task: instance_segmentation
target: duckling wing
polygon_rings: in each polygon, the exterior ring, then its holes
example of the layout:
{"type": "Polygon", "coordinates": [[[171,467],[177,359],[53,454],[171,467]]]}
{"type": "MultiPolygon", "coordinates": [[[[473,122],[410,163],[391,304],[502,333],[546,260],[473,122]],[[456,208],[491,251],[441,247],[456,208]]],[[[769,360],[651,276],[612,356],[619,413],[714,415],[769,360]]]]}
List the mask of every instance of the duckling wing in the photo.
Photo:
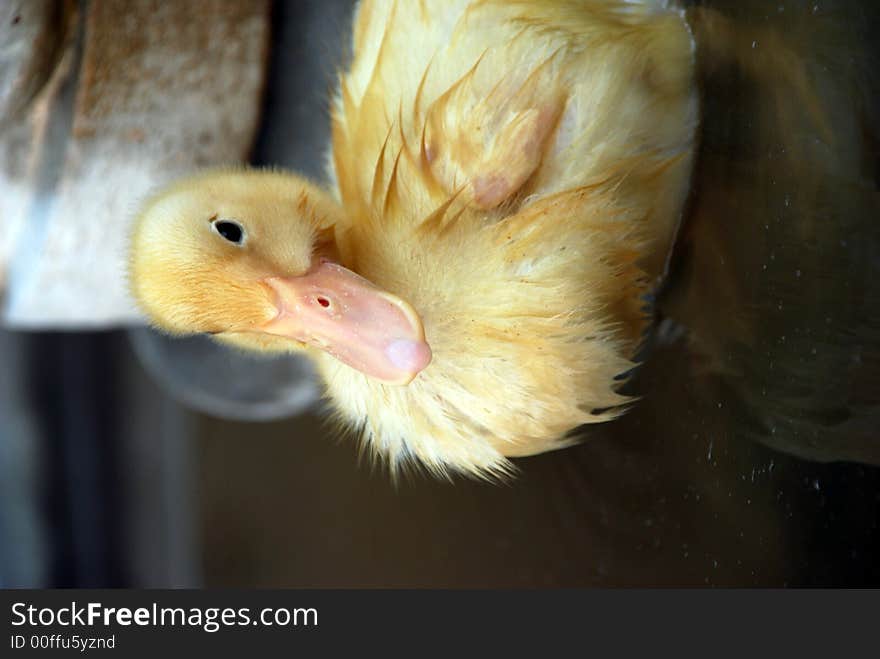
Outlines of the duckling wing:
{"type": "Polygon", "coordinates": [[[655,2],[632,3],[621,0],[572,0],[507,2],[502,0],[397,2],[375,0],[361,5],[356,22],[353,65],[342,78],[333,111],[333,168],[341,199],[358,221],[381,214],[389,222],[402,214],[386,212],[393,201],[404,198],[408,222],[419,223],[454,195],[491,221],[514,213],[527,204],[587,186],[606,186],[642,214],[651,276],[659,273],[672,240],[687,187],[697,112],[692,73],[692,40],[681,15],[655,2]]]}
{"type": "Polygon", "coordinates": [[[464,193],[464,197],[477,208],[484,210],[492,209],[509,200],[533,174],[539,165],[565,105],[566,96],[564,92],[557,57],[550,55],[537,63],[533,69],[513,69],[494,81],[479,81],[482,59],[462,78],[430,105],[426,113],[422,149],[426,167],[448,194],[464,193]]]}

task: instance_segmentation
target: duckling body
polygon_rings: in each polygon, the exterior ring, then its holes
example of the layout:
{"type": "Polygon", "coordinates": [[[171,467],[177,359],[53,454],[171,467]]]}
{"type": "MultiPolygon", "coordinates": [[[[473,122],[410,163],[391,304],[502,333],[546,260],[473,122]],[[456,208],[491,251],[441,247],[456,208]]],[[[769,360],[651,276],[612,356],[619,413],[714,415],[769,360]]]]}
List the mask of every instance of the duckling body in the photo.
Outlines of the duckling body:
{"type": "Polygon", "coordinates": [[[206,331],[241,347],[260,350],[305,350],[314,358],[339,419],[360,433],[366,447],[396,467],[415,460],[438,474],[455,471],[484,476],[508,472],[508,458],[564,447],[577,426],[613,419],[628,399],[617,392],[646,328],[645,298],[662,275],[687,191],[697,118],[691,37],[681,15],[659,2],[586,1],[374,1],[361,3],[355,21],[353,63],[341,78],[332,113],[331,185],[327,192],[293,174],[241,170],[208,173],[181,183],[148,202],[138,221],[132,245],[132,290],[156,325],[176,334],[206,331]],[[247,238],[233,245],[218,234],[217,221],[229,217],[244,228],[247,238]]]}

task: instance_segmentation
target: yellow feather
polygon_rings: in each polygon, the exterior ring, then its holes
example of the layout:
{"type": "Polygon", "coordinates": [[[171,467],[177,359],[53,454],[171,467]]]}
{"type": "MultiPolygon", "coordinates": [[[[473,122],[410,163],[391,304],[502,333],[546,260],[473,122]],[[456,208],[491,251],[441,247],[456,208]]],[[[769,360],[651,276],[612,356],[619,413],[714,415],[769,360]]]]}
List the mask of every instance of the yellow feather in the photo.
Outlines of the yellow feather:
{"type": "MultiPolygon", "coordinates": [[[[421,317],[434,360],[407,386],[384,385],[322,352],[312,351],[339,422],[359,433],[366,453],[385,458],[394,470],[414,462],[441,476],[456,471],[490,479],[512,473],[507,457],[528,455],[567,446],[577,426],[614,419],[632,401],[618,392],[648,324],[644,300],[662,274],[687,190],[697,119],[691,36],[681,14],[658,1],[568,0],[426,0],[417,2],[363,1],[354,26],[354,60],[340,79],[332,116],[332,178],[337,183],[329,195],[291,175],[287,184],[316,202],[322,217],[304,223],[333,230],[340,262],[380,288],[407,301],[421,317]]],[[[179,331],[201,331],[196,319],[171,311],[138,295],[160,326],[179,331]]],[[[299,240],[302,249],[313,249],[315,229],[300,236],[287,227],[275,237],[279,243],[299,240]]],[[[223,338],[253,349],[284,349],[283,345],[233,334],[223,338]]],[[[143,280],[154,264],[135,243],[133,257],[143,280]]],[[[219,310],[207,287],[186,304],[219,310]]],[[[177,268],[154,288],[173,287],[177,268]]],[[[258,230],[267,220],[257,212],[247,214],[258,230]]],[[[192,267],[213,280],[231,275],[192,267]]],[[[140,224],[155,220],[147,211],[140,224]]]]}

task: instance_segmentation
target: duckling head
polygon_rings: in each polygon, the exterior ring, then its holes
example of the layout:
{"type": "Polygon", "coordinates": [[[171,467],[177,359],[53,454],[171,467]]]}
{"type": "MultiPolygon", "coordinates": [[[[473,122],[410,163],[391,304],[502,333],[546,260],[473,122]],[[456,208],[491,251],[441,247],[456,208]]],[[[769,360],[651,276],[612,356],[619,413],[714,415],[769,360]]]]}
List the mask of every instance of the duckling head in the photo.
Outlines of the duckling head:
{"type": "Polygon", "coordinates": [[[430,363],[431,355],[419,315],[406,301],[377,287],[340,263],[335,237],[344,210],[318,187],[302,179],[277,172],[247,170],[211,172],[180,181],[148,201],[137,218],[131,242],[130,275],[132,293],[157,328],[178,335],[207,333],[224,342],[260,352],[322,351],[373,378],[388,384],[407,384],[430,363]]]}

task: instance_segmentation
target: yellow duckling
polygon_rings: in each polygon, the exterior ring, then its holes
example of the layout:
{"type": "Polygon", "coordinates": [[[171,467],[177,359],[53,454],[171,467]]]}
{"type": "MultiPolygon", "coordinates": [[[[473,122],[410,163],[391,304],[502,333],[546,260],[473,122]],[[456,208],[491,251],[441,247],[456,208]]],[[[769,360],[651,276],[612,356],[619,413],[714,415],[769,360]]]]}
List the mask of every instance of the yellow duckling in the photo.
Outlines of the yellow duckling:
{"type": "Polygon", "coordinates": [[[297,176],[275,171],[229,170],[207,172],[177,183],[148,202],[136,222],[130,253],[133,293],[157,327],[176,334],[205,332],[241,348],[273,352],[303,350],[315,360],[337,415],[394,468],[417,461],[439,475],[453,471],[493,477],[511,470],[506,456],[524,456],[566,446],[577,426],[613,419],[629,399],[617,392],[648,323],[645,298],[663,272],[687,191],[697,117],[691,36],[681,14],[660,1],[584,0],[424,0],[419,2],[365,1],[360,4],[355,22],[353,62],[340,81],[332,112],[331,183],[326,190],[297,176]]]}

